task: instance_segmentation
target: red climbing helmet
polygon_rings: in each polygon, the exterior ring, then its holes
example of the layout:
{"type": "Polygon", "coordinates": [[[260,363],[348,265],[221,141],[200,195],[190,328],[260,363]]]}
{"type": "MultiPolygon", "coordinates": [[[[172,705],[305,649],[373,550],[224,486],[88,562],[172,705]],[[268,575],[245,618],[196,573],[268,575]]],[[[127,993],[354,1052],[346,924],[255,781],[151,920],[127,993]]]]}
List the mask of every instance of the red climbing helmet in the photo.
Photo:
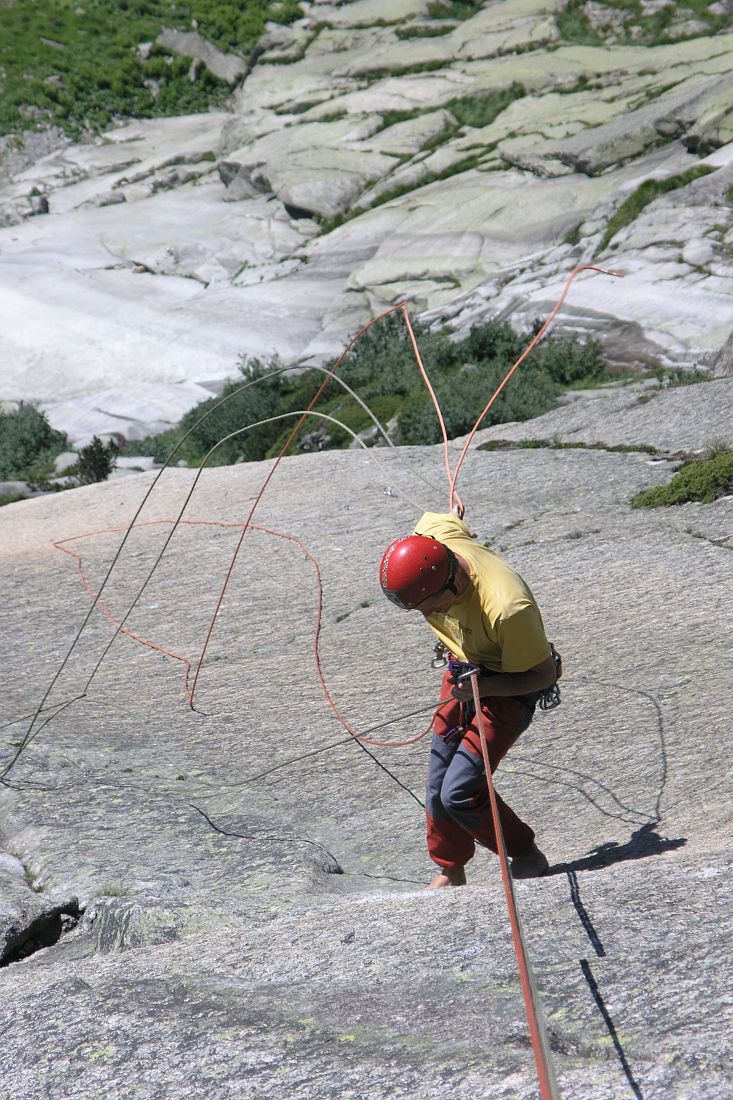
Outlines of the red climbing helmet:
{"type": "Polygon", "coordinates": [[[420,535],[413,535],[395,540],[384,553],[380,567],[380,581],[383,592],[392,603],[405,610],[411,610],[430,597],[447,588],[456,591],[453,581],[455,559],[450,550],[435,539],[420,535]]]}

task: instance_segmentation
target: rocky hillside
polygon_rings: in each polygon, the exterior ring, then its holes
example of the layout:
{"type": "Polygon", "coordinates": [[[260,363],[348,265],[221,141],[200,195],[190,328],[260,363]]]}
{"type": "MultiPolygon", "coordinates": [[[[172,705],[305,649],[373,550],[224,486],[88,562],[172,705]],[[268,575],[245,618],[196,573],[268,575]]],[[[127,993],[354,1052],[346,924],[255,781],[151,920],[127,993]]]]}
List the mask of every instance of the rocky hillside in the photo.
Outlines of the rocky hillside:
{"type": "MultiPolygon", "coordinates": [[[[64,663],[90,606],[75,557],[93,588],[101,584],[153,473],[6,506],[0,512],[4,648],[0,764],[10,763],[56,673],[30,742],[0,787],[0,913],[2,1080],[7,1096],[154,1100],[251,1098],[468,1100],[477,1096],[535,1100],[537,1088],[497,863],[484,852],[473,861],[466,889],[428,893],[421,806],[428,742],[363,752],[344,731],[324,698],[313,667],[317,559],[325,592],[319,654],[328,689],[352,727],[382,742],[415,736],[429,719],[438,686],[428,628],[383,600],[376,581],[380,551],[396,534],[409,531],[422,507],[446,507],[447,491],[439,447],[321,453],[285,459],[257,509],[215,627],[191,712],[183,694],[184,659],[196,661],[238,534],[270,463],[206,470],[165,553],[150,574],[194,480],[192,470],[169,470],[157,483],[105,586],[105,606],[120,619],[148,579],[125,628],[169,654],[118,636],[96,610],[64,663]]],[[[476,444],[515,441],[515,449],[472,449],[460,485],[475,532],[507,555],[532,584],[566,668],[561,709],[538,717],[497,772],[498,789],[533,823],[552,864],[548,877],[516,885],[519,905],[549,1027],[553,1059],[564,1100],[731,1100],[728,956],[733,908],[728,753],[732,616],[731,496],[707,505],[631,510],[632,494],[669,478],[669,447],[704,447],[731,434],[732,379],[679,388],[594,391],[535,421],[487,429],[476,444]]]]}
{"type": "MultiPolygon", "coordinates": [[[[305,17],[289,28],[271,26],[227,109],[189,117],[128,123],[87,144],[64,144],[22,168],[8,159],[0,188],[0,325],[3,347],[0,399],[39,399],[77,443],[114,430],[130,436],[167,425],[235,370],[237,355],[279,353],[289,362],[323,360],[339,349],[358,326],[386,305],[406,299],[415,315],[464,328],[495,316],[522,326],[548,313],[572,267],[591,260],[624,272],[623,281],[586,273],[575,284],[557,327],[601,337],[612,362],[710,367],[733,328],[733,71],[730,64],[733,21],[729,3],[584,3],[550,0],[437,5],[429,0],[357,0],[347,4],[310,3],[305,17]]],[[[170,47],[209,57],[194,34],[169,41],[170,47]]]]}

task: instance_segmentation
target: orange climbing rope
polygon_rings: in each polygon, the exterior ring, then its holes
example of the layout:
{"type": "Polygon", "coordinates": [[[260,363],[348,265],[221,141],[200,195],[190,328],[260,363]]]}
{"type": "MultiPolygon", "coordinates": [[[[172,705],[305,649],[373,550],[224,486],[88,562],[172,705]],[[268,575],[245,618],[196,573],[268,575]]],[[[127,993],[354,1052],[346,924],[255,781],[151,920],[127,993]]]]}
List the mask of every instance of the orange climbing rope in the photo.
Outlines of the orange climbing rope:
{"type": "MultiPolygon", "coordinates": [[[[251,527],[297,544],[315,569],[318,593],[313,651],[317,675],[326,699],[338,720],[355,740],[377,747],[409,746],[424,737],[432,729],[433,719],[423,733],[405,740],[386,742],[370,740],[356,732],[340,710],[331,694],[321,668],[319,649],[323,594],[320,568],[314,556],[296,536],[255,525],[253,517],[271,480],[306,418],[319,400],[325,388],[359,337],[378,321],[398,311],[402,313],[418,367],[434,404],[442,435],[445,467],[449,486],[449,508],[463,514],[463,503],[456,489],[459,474],[473,439],[491,407],[518,368],[545,334],[564,301],[573,279],[582,271],[595,271],[618,277],[620,273],[589,264],[576,267],[567,278],[560,297],[541,328],[506,374],[481,413],[465,442],[455,466],[451,471],[447,432],[440,406],[421,357],[405,302],[386,309],[362,327],[350,341],[294,426],[263,482],[243,524],[204,520],[159,520],[136,524],[135,519],[125,528],[106,528],[106,532],[125,530],[125,540],[133,527],[164,523],[240,527],[240,535],[213,612],[190,686],[189,680],[193,665],[189,659],[126,628],[123,620],[117,620],[84,575],[81,556],[65,544],[102,532],[88,532],[53,543],[57,548],[75,558],[80,579],[92,599],[117,630],[139,643],[182,662],[185,668],[184,688],[190,707],[194,709],[194,698],[208,645],[245,536],[251,527]]],[[[496,800],[476,679],[474,674],[472,685],[502,875],[517,960],[519,969],[542,1100],[557,1100],[558,1093],[538,996],[521,930],[496,800]]],[[[2,775],[5,775],[18,757],[20,751],[2,775]]],[[[30,729],[22,745],[30,742],[30,729]]]]}
{"type": "MultiPolygon", "coordinates": [[[[322,623],[323,593],[322,576],[317,558],[297,536],[259,525],[251,524],[253,530],[292,542],[299,547],[305,557],[313,566],[316,579],[317,595],[313,637],[313,657],[318,680],[327,702],[341,724],[354,739],[372,747],[402,747],[412,745],[423,738],[431,731],[436,711],[448,700],[440,700],[434,709],[429,724],[422,732],[408,739],[384,741],[373,740],[360,733],[352,726],[338,706],[329,689],[322,669],[320,653],[320,639],[322,623]]],[[[111,527],[82,533],[53,543],[54,547],[72,557],[76,561],[77,573],[84,588],[103,614],[118,632],[141,645],[168,656],[184,665],[184,692],[190,701],[191,690],[188,683],[192,665],[187,657],[126,627],[94,589],[84,572],[82,555],[66,544],[95,536],[130,530],[125,527],[111,527]]],[[[158,519],[134,524],[134,528],[152,527],[164,525],[215,526],[226,528],[242,528],[242,523],[214,520],[180,519],[158,519]]]]}
{"type": "Polygon", "coordinates": [[[524,999],[530,1035],[542,1100],[559,1100],[559,1091],[550,1054],[550,1050],[539,997],[524,939],[515,897],[493,780],[484,721],[477,681],[480,669],[475,669],[470,674],[476,718],[478,726],[496,842],[513,941],[524,999]]]}
{"type": "Polygon", "coordinates": [[[344,348],[330,373],[323,381],[292,429],[258,491],[243,525],[238,543],[233,553],[211,617],[204,641],[197,661],[192,684],[188,688],[188,673],[186,679],[186,694],[190,707],[194,709],[194,700],[204,661],[220,609],[245,537],[252,523],[253,517],[271,480],[306,418],[317,403],[329,381],[339,369],[348,353],[363,333],[379,321],[396,312],[402,313],[420,372],[433,401],[442,434],[445,469],[449,485],[449,509],[456,509],[463,515],[463,504],[456,490],[456,482],[471,441],[491,406],[517,369],[543,336],[562,305],[572,281],[581,271],[590,270],[613,275],[619,274],[594,265],[583,265],[574,269],[567,279],[561,295],[542,327],[518,359],[509,370],[483,410],[465,443],[455,468],[451,473],[447,432],[441,409],[420,354],[410,320],[406,303],[402,302],[386,309],[361,327],[344,348]]]}
{"type": "Polygon", "coordinates": [[[449,510],[453,509],[456,496],[455,487],[459,473],[469,448],[478,429],[495,401],[515,372],[546,333],[565,300],[572,281],[579,273],[590,270],[616,277],[623,277],[622,273],[608,270],[597,265],[588,264],[576,267],[567,278],[560,297],[543,324],[536,334],[510,369],[492,395],[473,427],[467,438],[453,472],[449,477],[450,494],[449,499],[449,510]]]}

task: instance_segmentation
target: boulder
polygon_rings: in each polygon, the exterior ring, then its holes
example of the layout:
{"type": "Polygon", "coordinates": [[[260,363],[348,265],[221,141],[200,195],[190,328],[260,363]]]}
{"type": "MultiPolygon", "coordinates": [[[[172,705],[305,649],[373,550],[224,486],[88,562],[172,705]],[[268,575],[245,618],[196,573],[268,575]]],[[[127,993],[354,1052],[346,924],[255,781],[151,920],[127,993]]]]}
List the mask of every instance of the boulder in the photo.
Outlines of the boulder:
{"type": "Polygon", "coordinates": [[[714,377],[724,377],[733,374],[733,331],[713,361],[711,367],[711,375],[714,377]]]}
{"type": "Polygon", "coordinates": [[[62,934],[75,926],[79,916],[79,908],[76,898],[69,897],[63,900],[54,900],[32,888],[27,879],[25,869],[19,859],[0,851],[0,967],[6,966],[58,941],[62,934]]]}
{"type": "Polygon", "coordinates": [[[239,81],[247,70],[247,63],[239,56],[221,51],[195,31],[186,32],[165,27],[156,37],[156,44],[164,48],[191,58],[204,65],[219,79],[233,85],[239,81]]]}
{"type": "Polygon", "coordinates": [[[59,454],[54,461],[54,472],[58,474],[77,463],[79,459],[79,454],[75,451],[69,451],[59,454]]]}

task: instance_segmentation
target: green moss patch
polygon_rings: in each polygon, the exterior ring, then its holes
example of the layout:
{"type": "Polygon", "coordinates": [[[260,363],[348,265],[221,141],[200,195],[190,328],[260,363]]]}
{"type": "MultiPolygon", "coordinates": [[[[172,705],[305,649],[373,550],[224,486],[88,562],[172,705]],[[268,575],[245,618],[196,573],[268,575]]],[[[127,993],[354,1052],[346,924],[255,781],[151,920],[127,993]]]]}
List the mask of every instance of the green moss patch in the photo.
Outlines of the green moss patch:
{"type": "MultiPolygon", "coordinates": [[[[604,0],[603,8],[608,9],[608,24],[616,41],[638,45],[653,46],[692,37],[693,33],[679,33],[679,22],[694,21],[702,23],[710,35],[726,29],[731,25],[731,14],[712,11],[709,0],[680,0],[667,4],[655,11],[648,11],[640,0],[604,0]],[[617,13],[623,16],[619,21],[617,13]]],[[[586,45],[603,45],[606,30],[601,20],[596,28],[589,17],[585,0],[569,0],[556,18],[556,25],[564,42],[586,45]]]]}
{"type": "Polygon", "coordinates": [[[625,444],[611,445],[604,443],[566,442],[544,439],[527,439],[518,441],[508,440],[489,440],[478,446],[478,450],[496,451],[511,449],[538,449],[542,448],[559,450],[560,449],[587,450],[601,451],[613,453],[636,453],[659,454],[657,448],[646,444],[625,444]]]}
{"type": "Polygon", "coordinates": [[[632,500],[632,508],[669,506],[691,502],[710,503],[716,499],[733,492],[733,450],[721,446],[707,457],[690,461],[682,466],[666,485],[653,487],[637,494],[632,500]]]}

